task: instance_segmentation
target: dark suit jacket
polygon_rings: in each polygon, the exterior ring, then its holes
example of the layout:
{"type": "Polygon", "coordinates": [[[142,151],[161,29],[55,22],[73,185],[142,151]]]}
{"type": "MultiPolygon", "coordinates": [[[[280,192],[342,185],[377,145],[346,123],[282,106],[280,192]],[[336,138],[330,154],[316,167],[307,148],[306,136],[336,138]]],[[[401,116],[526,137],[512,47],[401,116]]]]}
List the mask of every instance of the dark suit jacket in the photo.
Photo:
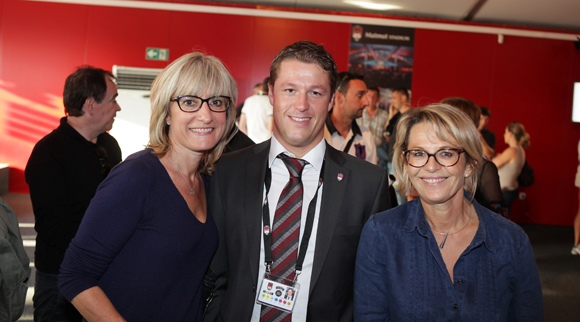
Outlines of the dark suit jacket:
{"type": "Polygon", "coordinates": [[[255,144],[251,139],[236,126],[234,126],[228,135],[229,140],[223,152],[224,153],[228,153],[232,152],[251,146],[255,144]]]}
{"type": "MultiPolygon", "coordinates": [[[[315,251],[307,313],[307,321],[353,321],[353,287],[356,252],[363,225],[371,215],[390,208],[387,173],[384,169],[339,151],[327,144],[325,158],[324,180],[315,251]],[[336,179],[340,172],[343,176],[342,181],[336,179]]],[[[216,165],[216,171],[212,176],[210,186],[210,208],[217,224],[220,236],[220,245],[210,268],[217,276],[214,298],[207,311],[205,321],[250,321],[256,297],[256,286],[259,279],[260,249],[262,234],[262,212],[264,181],[270,145],[269,141],[223,156],[216,165]]]]}

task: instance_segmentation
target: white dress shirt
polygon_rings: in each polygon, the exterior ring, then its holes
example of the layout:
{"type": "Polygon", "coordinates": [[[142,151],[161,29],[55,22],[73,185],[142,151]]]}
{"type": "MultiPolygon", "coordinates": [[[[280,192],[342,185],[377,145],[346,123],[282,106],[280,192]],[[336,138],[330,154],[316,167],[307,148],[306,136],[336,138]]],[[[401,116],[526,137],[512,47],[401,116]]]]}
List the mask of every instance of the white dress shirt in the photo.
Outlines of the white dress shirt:
{"type": "MultiPolygon", "coordinates": [[[[298,294],[296,298],[292,319],[293,322],[305,322],[307,313],[308,299],[314,256],[323,186],[318,190],[318,195],[312,232],[309,242],[301,273],[298,277],[297,282],[300,286],[298,294]]],[[[324,159],[326,144],[323,138],[320,143],[305,155],[302,159],[308,162],[305,166],[302,173],[303,191],[303,203],[302,207],[299,246],[302,241],[307,214],[308,207],[317,189],[321,170],[324,159]]],[[[271,168],[272,178],[270,190],[268,194],[270,218],[270,222],[273,222],[276,208],[280,194],[290,178],[288,170],[282,160],[277,158],[280,153],[284,153],[292,157],[296,157],[289,152],[272,135],[268,164],[271,168]]],[[[258,283],[255,288],[259,290],[265,272],[264,259],[265,257],[263,235],[261,240],[259,274],[258,283]]],[[[251,321],[256,322],[260,320],[261,305],[255,303],[251,321]]],[[[265,200],[265,188],[264,193],[263,200],[265,200]]]]}

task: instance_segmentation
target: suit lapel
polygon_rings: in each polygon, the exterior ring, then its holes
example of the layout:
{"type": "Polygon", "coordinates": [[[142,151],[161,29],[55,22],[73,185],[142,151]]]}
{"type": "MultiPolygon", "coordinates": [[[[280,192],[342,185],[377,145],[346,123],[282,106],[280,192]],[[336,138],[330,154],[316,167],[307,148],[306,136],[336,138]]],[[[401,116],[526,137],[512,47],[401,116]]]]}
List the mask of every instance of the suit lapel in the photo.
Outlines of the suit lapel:
{"type": "Polygon", "coordinates": [[[249,263],[252,277],[254,280],[254,284],[257,283],[259,264],[260,266],[260,250],[262,234],[262,211],[264,183],[265,175],[270,147],[270,140],[258,145],[252,150],[255,154],[253,158],[249,159],[244,167],[240,167],[240,171],[245,171],[245,183],[240,184],[241,189],[245,189],[243,202],[244,208],[241,213],[245,216],[245,221],[248,244],[249,263]]]}
{"type": "Polygon", "coordinates": [[[322,269],[324,262],[329,250],[332,238],[334,234],[340,212],[342,201],[345,196],[348,185],[350,170],[344,167],[345,160],[339,151],[327,144],[325,158],[324,180],[323,184],[321,205],[319,217],[313,266],[309,293],[311,293],[316,283],[322,269]]]}

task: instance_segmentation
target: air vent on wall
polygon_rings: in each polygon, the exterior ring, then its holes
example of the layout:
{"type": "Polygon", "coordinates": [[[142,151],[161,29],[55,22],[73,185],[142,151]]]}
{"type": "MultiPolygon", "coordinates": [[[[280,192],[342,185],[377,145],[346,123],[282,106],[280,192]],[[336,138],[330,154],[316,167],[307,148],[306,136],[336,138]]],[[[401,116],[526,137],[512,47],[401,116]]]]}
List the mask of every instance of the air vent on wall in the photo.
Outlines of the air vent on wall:
{"type": "Polygon", "coordinates": [[[113,73],[117,79],[117,85],[118,89],[145,90],[149,91],[152,83],[155,78],[163,69],[143,68],[121,66],[113,65],[113,73]]]}

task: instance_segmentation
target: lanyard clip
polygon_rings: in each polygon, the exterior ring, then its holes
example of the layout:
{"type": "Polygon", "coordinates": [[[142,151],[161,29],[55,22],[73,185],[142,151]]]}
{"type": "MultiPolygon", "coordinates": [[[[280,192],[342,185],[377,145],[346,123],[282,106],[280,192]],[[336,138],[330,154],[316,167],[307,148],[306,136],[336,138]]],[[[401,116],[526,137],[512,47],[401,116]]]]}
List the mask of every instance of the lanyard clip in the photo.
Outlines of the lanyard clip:
{"type": "Polygon", "coordinates": [[[271,272],[271,266],[272,262],[265,262],[264,264],[266,268],[266,271],[269,275],[271,272]]]}
{"type": "Polygon", "coordinates": [[[295,276],[293,280],[294,285],[297,281],[299,275],[301,274],[301,270],[295,270],[295,276]]]}

